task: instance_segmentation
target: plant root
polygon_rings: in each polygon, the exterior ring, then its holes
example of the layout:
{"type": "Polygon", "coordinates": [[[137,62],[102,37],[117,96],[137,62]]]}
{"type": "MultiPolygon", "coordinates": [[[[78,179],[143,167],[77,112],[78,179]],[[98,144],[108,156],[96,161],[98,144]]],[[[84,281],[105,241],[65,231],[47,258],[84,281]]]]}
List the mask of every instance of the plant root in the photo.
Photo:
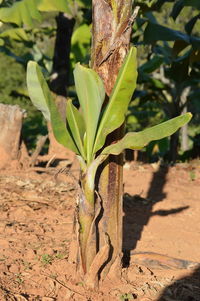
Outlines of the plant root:
{"type": "Polygon", "coordinates": [[[143,265],[149,268],[166,269],[192,269],[200,265],[199,264],[199,263],[181,259],[179,259],[164,255],[156,253],[150,252],[141,252],[135,253],[137,252],[131,252],[131,262],[134,263],[143,265]]]}

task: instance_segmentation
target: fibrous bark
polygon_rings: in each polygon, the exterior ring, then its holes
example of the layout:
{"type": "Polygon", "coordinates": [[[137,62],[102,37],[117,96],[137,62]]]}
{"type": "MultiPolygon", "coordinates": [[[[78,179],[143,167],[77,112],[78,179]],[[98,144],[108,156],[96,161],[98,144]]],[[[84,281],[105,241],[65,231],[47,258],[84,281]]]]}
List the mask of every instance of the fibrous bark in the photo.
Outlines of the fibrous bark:
{"type": "Polygon", "coordinates": [[[122,1],[124,0],[93,0],[93,19],[92,42],[92,68],[100,75],[104,82],[107,94],[110,95],[116,80],[117,75],[125,57],[129,49],[130,43],[131,26],[132,22],[131,14],[132,10],[132,0],[122,1]]]}
{"type": "MultiPolygon", "coordinates": [[[[91,61],[92,67],[100,76],[104,83],[107,95],[109,96],[113,88],[120,68],[129,49],[130,43],[131,25],[137,13],[136,10],[132,16],[132,0],[93,0],[93,19],[92,42],[92,56],[91,61]]],[[[102,203],[102,215],[97,227],[98,227],[97,232],[97,251],[102,249],[105,244],[105,232],[108,235],[110,244],[110,252],[108,260],[104,265],[108,268],[113,261],[121,254],[122,244],[122,207],[123,177],[122,173],[123,159],[123,155],[117,156],[110,156],[108,160],[99,168],[97,175],[98,187],[97,186],[102,203]]],[[[121,127],[111,134],[109,136],[106,143],[109,144],[120,139],[123,136],[124,130],[123,124],[121,127]]]]}

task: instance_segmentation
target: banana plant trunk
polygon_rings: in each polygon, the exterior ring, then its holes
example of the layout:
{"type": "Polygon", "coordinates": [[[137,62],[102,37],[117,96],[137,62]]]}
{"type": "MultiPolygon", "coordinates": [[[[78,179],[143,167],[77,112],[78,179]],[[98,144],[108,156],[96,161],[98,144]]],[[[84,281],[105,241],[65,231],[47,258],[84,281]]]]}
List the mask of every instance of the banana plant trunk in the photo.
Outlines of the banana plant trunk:
{"type": "MultiPolygon", "coordinates": [[[[122,246],[122,208],[123,186],[123,155],[117,156],[109,156],[107,160],[97,168],[97,174],[94,166],[84,170],[83,166],[80,180],[81,186],[80,192],[78,217],[79,231],[80,262],[85,276],[85,283],[90,286],[95,286],[99,278],[103,279],[114,261],[121,258],[122,246]],[[90,179],[94,179],[94,174],[96,174],[95,181],[95,185],[92,187],[90,179]]],[[[107,96],[105,102],[110,96],[116,80],[119,70],[122,65],[130,47],[130,39],[132,24],[137,14],[137,7],[132,16],[132,0],[92,0],[93,18],[92,41],[91,66],[99,75],[103,80],[107,96]]],[[[122,126],[109,135],[106,142],[107,146],[123,137],[124,131],[124,124],[122,126]]]]}
{"type": "MultiPolygon", "coordinates": [[[[91,67],[97,72],[104,82],[106,94],[110,96],[116,80],[119,70],[130,47],[130,38],[133,18],[132,13],[132,0],[93,0],[93,17],[92,46],[91,67]]],[[[110,247],[108,259],[102,268],[104,276],[113,262],[120,257],[122,250],[122,208],[123,186],[123,155],[117,156],[110,156],[97,171],[97,188],[101,200],[102,214],[97,226],[97,251],[101,250],[105,244],[105,232],[108,237],[110,247]]],[[[108,136],[106,143],[110,144],[122,138],[124,131],[124,125],[108,136]]]]}

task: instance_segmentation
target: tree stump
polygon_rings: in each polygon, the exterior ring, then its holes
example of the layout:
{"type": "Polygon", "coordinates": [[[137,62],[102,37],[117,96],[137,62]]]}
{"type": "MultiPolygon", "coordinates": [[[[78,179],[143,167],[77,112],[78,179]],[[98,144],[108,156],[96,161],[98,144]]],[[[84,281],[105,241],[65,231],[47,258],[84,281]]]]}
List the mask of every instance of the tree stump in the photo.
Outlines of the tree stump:
{"type": "Polygon", "coordinates": [[[10,105],[0,104],[0,168],[4,168],[7,165],[13,160],[17,160],[19,158],[20,140],[21,133],[22,123],[24,112],[19,106],[15,105],[10,105]]]}

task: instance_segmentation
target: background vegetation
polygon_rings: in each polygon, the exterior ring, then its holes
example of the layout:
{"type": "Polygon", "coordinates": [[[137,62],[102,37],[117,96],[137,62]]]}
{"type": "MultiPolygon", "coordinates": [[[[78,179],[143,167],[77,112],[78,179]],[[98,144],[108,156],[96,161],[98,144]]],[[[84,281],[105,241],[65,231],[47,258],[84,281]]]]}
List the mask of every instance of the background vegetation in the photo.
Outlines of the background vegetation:
{"type": "MultiPolygon", "coordinates": [[[[127,130],[140,130],[149,125],[154,125],[187,111],[191,111],[194,117],[188,128],[181,132],[179,137],[175,136],[170,139],[165,139],[158,143],[151,143],[146,150],[148,160],[152,161],[161,158],[171,160],[178,159],[172,155],[178,146],[179,160],[186,160],[199,154],[196,150],[200,143],[200,38],[199,34],[200,22],[200,5],[199,0],[186,0],[166,1],[162,0],[148,1],[137,0],[134,5],[140,5],[140,11],[133,29],[132,42],[138,49],[139,75],[137,90],[130,104],[127,116],[127,130]]],[[[55,57],[55,41],[58,34],[56,30],[58,17],[64,17],[70,21],[72,25],[71,45],[68,69],[66,70],[68,79],[65,85],[66,96],[70,96],[75,104],[77,100],[72,73],[75,63],[79,61],[87,65],[90,61],[91,25],[91,8],[89,0],[63,1],[29,0],[14,1],[10,0],[3,0],[0,5],[0,69],[0,102],[10,104],[18,104],[27,112],[22,135],[30,151],[34,149],[38,135],[44,135],[47,131],[46,126],[41,114],[34,109],[27,95],[25,80],[27,62],[31,59],[37,61],[42,67],[46,77],[51,84],[59,71],[54,69],[55,57]],[[26,8],[31,5],[31,11],[26,8]]]]}

